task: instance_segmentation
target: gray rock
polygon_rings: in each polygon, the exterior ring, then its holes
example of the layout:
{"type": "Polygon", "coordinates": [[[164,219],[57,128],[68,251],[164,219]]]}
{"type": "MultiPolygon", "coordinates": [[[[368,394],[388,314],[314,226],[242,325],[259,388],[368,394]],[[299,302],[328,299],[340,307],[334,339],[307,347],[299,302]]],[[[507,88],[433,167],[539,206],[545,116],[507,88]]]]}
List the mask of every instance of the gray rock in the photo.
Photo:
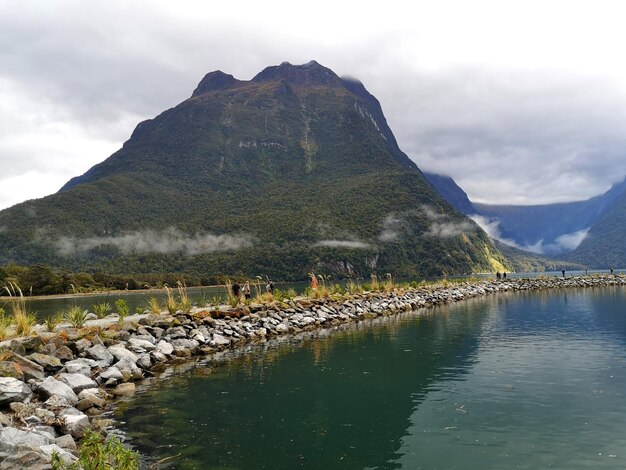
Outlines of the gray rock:
{"type": "Polygon", "coordinates": [[[114,359],[113,355],[104,345],[100,344],[96,344],[90,348],[86,351],[87,355],[98,362],[99,366],[104,368],[109,366],[113,363],[114,359]]]}
{"type": "Polygon", "coordinates": [[[60,447],[57,443],[43,446],[39,448],[42,453],[46,456],[51,459],[53,453],[57,453],[60,458],[66,465],[70,465],[79,459],[71,453],[60,447]]]}
{"type": "Polygon", "coordinates": [[[284,323],[279,323],[276,327],[276,331],[279,333],[286,333],[289,331],[289,327],[284,323]]]}
{"type": "Polygon", "coordinates": [[[47,409],[56,410],[60,410],[71,406],[69,401],[65,398],[58,395],[53,395],[45,401],[44,405],[47,409]]]}
{"type": "Polygon", "coordinates": [[[9,418],[4,414],[0,412],[0,427],[10,426],[11,422],[9,418]]]}
{"type": "Polygon", "coordinates": [[[56,357],[40,353],[32,353],[27,358],[40,365],[46,370],[54,373],[59,371],[63,366],[60,360],[56,357]]]}
{"type": "Polygon", "coordinates": [[[182,348],[191,350],[192,351],[196,350],[199,346],[199,342],[195,340],[180,338],[182,339],[174,339],[171,343],[174,348],[175,351],[182,348]]]}
{"type": "Polygon", "coordinates": [[[214,335],[213,333],[213,341],[215,345],[220,346],[225,346],[230,344],[230,340],[223,336],[219,334],[215,333],[214,335]]]}
{"type": "Polygon", "coordinates": [[[47,377],[38,388],[38,394],[42,400],[46,400],[55,395],[62,397],[71,405],[77,404],[78,399],[71,387],[66,384],[51,377],[47,377]]]}
{"type": "Polygon", "coordinates": [[[29,386],[23,382],[12,377],[0,377],[0,407],[13,402],[22,402],[30,396],[32,392],[29,386]]]}
{"type": "Polygon", "coordinates": [[[150,356],[154,362],[163,362],[167,361],[167,357],[163,354],[157,351],[154,351],[150,353],[150,356]]]}
{"type": "Polygon", "coordinates": [[[123,380],[123,375],[118,368],[113,366],[102,372],[99,377],[101,378],[103,382],[105,382],[110,379],[114,379],[117,381],[123,380]]]}
{"type": "Polygon", "coordinates": [[[72,351],[67,346],[63,345],[64,346],[61,346],[53,352],[53,355],[62,361],[69,361],[75,358],[72,351]]]}
{"type": "Polygon", "coordinates": [[[122,345],[115,345],[108,348],[109,352],[119,361],[125,359],[129,359],[135,364],[138,358],[134,353],[128,350],[122,345]]]}
{"type": "Polygon", "coordinates": [[[89,418],[82,412],[74,408],[67,408],[58,415],[61,422],[61,432],[72,435],[75,438],[81,438],[85,431],[90,425],[89,418]]]}
{"type": "Polygon", "coordinates": [[[174,347],[169,343],[163,340],[161,340],[157,343],[156,347],[156,351],[167,356],[172,354],[174,350],[174,347]]]}
{"type": "Polygon", "coordinates": [[[143,376],[141,369],[137,366],[136,361],[134,361],[129,358],[125,358],[115,363],[115,367],[121,372],[124,377],[124,380],[127,380],[132,377],[134,379],[141,379],[143,376]]]}
{"type": "Polygon", "coordinates": [[[9,455],[4,459],[2,458],[2,454],[0,454],[0,470],[13,470],[17,469],[40,470],[48,470],[50,467],[50,459],[37,448],[37,451],[33,450],[18,451],[9,455]]]}
{"type": "Polygon", "coordinates": [[[0,452],[14,453],[19,450],[26,449],[31,449],[35,450],[44,445],[52,443],[50,439],[39,434],[10,427],[0,428],[0,452]]]}
{"type": "Polygon", "coordinates": [[[85,338],[81,338],[81,339],[75,342],[75,346],[78,351],[80,352],[84,351],[92,346],[92,345],[91,341],[90,341],[85,338]]]}
{"type": "Polygon", "coordinates": [[[155,345],[149,341],[136,338],[131,338],[128,342],[128,348],[136,352],[143,353],[141,352],[151,351],[155,349],[155,345]]]}
{"type": "Polygon", "coordinates": [[[138,357],[137,365],[142,368],[146,370],[150,369],[152,365],[150,354],[146,353],[145,353],[138,357]]]}
{"type": "Polygon", "coordinates": [[[122,383],[124,384],[120,384],[111,390],[111,393],[117,396],[133,396],[135,392],[136,388],[134,383],[122,383]]]}
{"type": "Polygon", "coordinates": [[[75,373],[74,374],[68,373],[61,373],[60,376],[61,381],[68,385],[73,391],[77,394],[83,390],[93,388],[97,388],[97,384],[93,380],[86,376],[81,374],[75,373]]]}
{"type": "Polygon", "coordinates": [[[65,363],[64,368],[67,373],[74,374],[79,374],[90,377],[91,373],[91,369],[98,366],[97,362],[93,360],[85,358],[80,358],[69,361],[65,363]]]}
{"type": "Polygon", "coordinates": [[[55,443],[60,447],[71,451],[75,451],[77,450],[77,446],[75,441],[71,435],[67,434],[56,438],[56,439],[55,443]]]}

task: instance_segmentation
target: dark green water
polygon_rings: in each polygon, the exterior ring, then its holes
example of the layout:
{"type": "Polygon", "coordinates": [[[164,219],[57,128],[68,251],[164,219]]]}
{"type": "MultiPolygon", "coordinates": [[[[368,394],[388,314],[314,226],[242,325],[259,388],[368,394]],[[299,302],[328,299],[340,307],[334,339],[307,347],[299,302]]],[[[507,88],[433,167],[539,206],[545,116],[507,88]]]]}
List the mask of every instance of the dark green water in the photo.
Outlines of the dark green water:
{"type": "Polygon", "coordinates": [[[325,339],[301,341],[254,352],[223,364],[206,365],[152,387],[117,409],[122,427],[141,451],[157,459],[177,455],[166,468],[223,469],[379,469],[593,468],[626,468],[626,288],[589,289],[493,296],[434,309],[423,315],[388,319],[376,324],[338,332],[325,339]]]}

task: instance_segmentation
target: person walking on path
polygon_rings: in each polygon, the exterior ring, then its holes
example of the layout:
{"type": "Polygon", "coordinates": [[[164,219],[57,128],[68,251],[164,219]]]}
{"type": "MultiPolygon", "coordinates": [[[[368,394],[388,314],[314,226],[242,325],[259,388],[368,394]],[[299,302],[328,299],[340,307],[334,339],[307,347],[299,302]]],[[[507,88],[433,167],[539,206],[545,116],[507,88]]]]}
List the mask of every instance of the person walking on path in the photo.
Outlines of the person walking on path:
{"type": "Polygon", "coordinates": [[[242,290],[244,297],[246,300],[250,300],[251,296],[251,293],[250,286],[249,282],[246,282],[243,287],[242,290]]]}
{"type": "Polygon", "coordinates": [[[232,285],[232,292],[233,296],[239,299],[240,295],[241,286],[240,285],[237,281],[233,281],[235,282],[232,285]]]}

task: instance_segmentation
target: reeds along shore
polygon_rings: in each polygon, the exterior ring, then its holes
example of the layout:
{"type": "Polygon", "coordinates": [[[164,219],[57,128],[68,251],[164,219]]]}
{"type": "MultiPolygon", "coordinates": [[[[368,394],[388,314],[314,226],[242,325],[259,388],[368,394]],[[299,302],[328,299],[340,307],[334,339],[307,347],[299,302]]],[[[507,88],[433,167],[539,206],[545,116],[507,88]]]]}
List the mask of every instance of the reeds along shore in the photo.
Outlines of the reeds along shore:
{"type": "Polygon", "coordinates": [[[119,397],[133,395],[136,381],[157,376],[171,364],[187,360],[195,356],[204,356],[285,335],[326,328],[333,328],[339,325],[495,293],[560,288],[585,288],[626,285],[626,277],[619,275],[576,277],[542,277],[526,279],[482,280],[437,283],[415,287],[380,284],[375,291],[352,285],[344,292],[328,290],[328,296],[320,295],[323,290],[314,291],[306,298],[278,292],[275,297],[265,295],[258,298],[262,301],[210,307],[191,307],[187,298],[181,294],[181,309],[171,307],[159,311],[153,304],[149,313],[127,316],[114,313],[100,319],[85,320],[79,328],[67,321],[56,323],[50,332],[42,325],[33,325],[28,334],[0,342],[0,459],[2,468],[19,468],[27,462],[31,468],[47,468],[54,453],[68,464],[77,461],[78,445],[89,430],[106,433],[112,423],[99,417],[100,411],[119,397]]]}

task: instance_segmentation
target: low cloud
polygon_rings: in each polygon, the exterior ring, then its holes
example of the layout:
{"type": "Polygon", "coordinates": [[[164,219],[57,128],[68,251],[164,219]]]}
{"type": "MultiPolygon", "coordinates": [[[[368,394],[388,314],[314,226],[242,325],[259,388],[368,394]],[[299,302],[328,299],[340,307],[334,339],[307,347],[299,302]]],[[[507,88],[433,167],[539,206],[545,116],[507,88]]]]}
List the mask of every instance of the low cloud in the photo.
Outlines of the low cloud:
{"type": "Polygon", "coordinates": [[[554,255],[570,251],[576,249],[585,238],[590,228],[583,229],[575,232],[564,234],[556,238],[555,243],[545,243],[543,238],[531,245],[518,243],[514,240],[502,237],[499,227],[500,223],[499,219],[495,218],[490,218],[476,214],[469,217],[475,222],[492,238],[497,240],[512,247],[538,254],[550,254],[554,255]]]}
{"type": "Polygon", "coordinates": [[[404,221],[402,219],[390,214],[383,221],[383,229],[378,238],[381,242],[389,242],[397,240],[400,236],[400,229],[404,221]]]}
{"type": "Polygon", "coordinates": [[[367,249],[373,246],[369,244],[364,242],[359,241],[343,240],[336,240],[322,240],[314,244],[314,246],[329,247],[338,248],[361,249],[367,249]]]}
{"type": "Polygon", "coordinates": [[[182,253],[186,255],[194,255],[219,251],[236,250],[249,247],[254,244],[254,237],[246,234],[236,235],[223,234],[217,235],[206,233],[202,234],[188,235],[175,228],[170,228],[163,231],[146,230],[126,234],[118,236],[81,238],[73,237],[62,237],[55,243],[59,253],[65,256],[83,253],[98,248],[106,246],[113,246],[125,254],[133,254],[154,253],[163,254],[182,253]]]}
{"type": "Polygon", "coordinates": [[[444,237],[444,238],[456,236],[469,231],[473,231],[477,228],[472,223],[466,220],[460,222],[449,220],[449,215],[435,211],[432,207],[425,205],[422,206],[422,211],[432,222],[428,230],[423,235],[434,237],[444,237]]]}
{"type": "Polygon", "coordinates": [[[459,235],[465,232],[474,230],[474,228],[470,222],[465,221],[460,223],[450,222],[436,222],[430,225],[429,229],[425,234],[426,236],[441,237],[451,237],[459,235]]]}

